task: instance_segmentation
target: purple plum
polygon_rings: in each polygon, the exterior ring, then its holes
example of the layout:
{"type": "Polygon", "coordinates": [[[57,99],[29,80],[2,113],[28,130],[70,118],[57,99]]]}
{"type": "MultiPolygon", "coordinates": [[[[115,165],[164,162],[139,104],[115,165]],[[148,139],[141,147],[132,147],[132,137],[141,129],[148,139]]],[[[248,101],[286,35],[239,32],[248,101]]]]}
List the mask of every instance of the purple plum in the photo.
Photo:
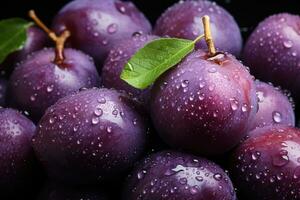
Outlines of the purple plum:
{"type": "Polygon", "coordinates": [[[280,86],[290,91],[295,98],[300,99],[300,69],[300,28],[299,30],[300,16],[285,13],[271,16],[261,22],[251,35],[248,40],[244,49],[243,55],[243,59],[246,65],[250,67],[252,73],[259,79],[267,82],[271,82],[277,86],[280,86]]]}
{"type": "Polygon", "coordinates": [[[96,89],[85,90],[61,99],[47,110],[45,114],[39,122],[35,137],[33,139],[33,145],[38,158],[44,166],[50,178],[57,180],[74,184],[90,184],[105,181],[108,179],[114,178],[129,168],[143,152],[145,145],[147,133],[147,128],[144,117],[139,113],[133,101],[126,95],[112,89],[96,89]]]}
{"type": "Polygon", "coordinates": [[[114,88],[118,90],[122,90],[127,92],[143,102],[148,102],[150,97],[150,93],[148,89],[144,90],[140,90],[133,87],[124,81],[120,79],[121,73],[125,65],[136,52],[141,48],[145,46],[148,42],[152,41],[158,37],[150,35],[134,34],[131,38],[122,40],[119,44],[112,48],[106,60],[102,70],[103,85],[108,88],[114,88]]]}
{"type": "Polygon", "coordinates": [[[300,161],[300,130],[296,128],[290,127],[283,125],[279,125],[254,129],[254,135],[245,141],[236,149],[232,155],[231,166],[231,172],[234,182],[237,187],[238,191],[241,195],[242,199],[247,199],[252,200],[256,199],[265,200],[284,200],[295,200],[300,198],[300,161]]]}
{"type": "Polygon", "coordinates": [[[209,57],[207,52],[199,50],[188,56],[177,66],[167,72],[156,81],[152,89],[151,110],[152,119],[156,129],[165,142],[173,147],[185,149],[201,155],[217,155],[225,153],[239,143],[240,139],[244,137],[247,133],[249,126],[253,120],[257,111],[257,99],[255,85],[252,77],[244,66],[230,54],[226,53],[218,53],[213,57],[209,57]]]}
{"type": "MultiPolygon", "coordinates": [[[[225,10],[214,2],[203,0],[188,0],[186,1],[180,1],[166,10],[158,20],[155,27],[154,34],[161,36],[166,36],[182,38],[189,39],[193,40],[201,34],[203,34],[203,27],[201,18],[205,15],[208,15],[211,19],[212,35],[214,39],[216,47],[221,50],[234,54],[235,56],[239,56],[242,48],[242,39],[240,31],[238,26],[233,17],[225,10]]],[[[202,41],[197,44],[197,47],[203,49],[207,47],[204,41],[202,41]]]]}
{"type": "Polygon", "coordinates": [[[162,200],[166,199],[171,200],[181,200],[185,199],[194,200],[236,200],[235,192],[231,181],[226,173],[216,164],[203,158],[190,155],[183,153],[171,151],[164,151],[149,156],[139,163],[129,177],[124,194],[124,200],[136,200],[140,199],[147,200],[162,200]]]}
{"type": "Polygon", "coordinates": [[[36,52],[30,56],[16,68],[10,78],[8,88],[8,96],[10,105],[21,110],[29,112],[31,118],[37,121],[41,118],[47,108],[54,104],[57,100],[82,88],[92,88],[100,85],[100,78],[98,74],[92,58],[81,52],[73,49],[64,49],[65,61],[61,64],[57,64],[54,62],[55,50],[51,48],[48,49],[44,49],[36,52]]]}
{"type": "Polygon", "coordinates": [[[3,199],[11,199],[17,195],[23,195],[28,192],[29,187],[33,186],[34,174],[36,173],[35,168],[36,164],[33,150],[31,146],[31,139],[35,132],[35,125],[28,119],[24,116],[18,112],[12,109],[8,109],[0,108],[0,189],[1,187],[0,198],[3,199]]]}
{"type": "Polygon", "coordinates": [[[259,108],[252,125],[251,130],[256,128],[270,125],[275,124],[283,124],[291,126],[295,126],[295,116],[293,107],[288,97],[283,94],[278,88],[276,88],[269,84],[259,81],[255,81],[257,93],[259,108]]]}
{"type": "MultiPolygon", "coordinates": [[[[72,47],[82,50],[93,57],[98,64],[102,65],[111,48],[116,44],[118,44],[120,39],[130,38],[134,32],[151,33],[151,26],[149,22],[145,17],[135,6],[132,2],[128,2],[117,0],[75,0],[66,5],[58,14],[55,18],[53,24],[54,30],[59,33],[66,29],[68,29],[72,34],[70,41],[72,47]]],[[[98,66],[100,70],[102,66],[98,66]]]]}

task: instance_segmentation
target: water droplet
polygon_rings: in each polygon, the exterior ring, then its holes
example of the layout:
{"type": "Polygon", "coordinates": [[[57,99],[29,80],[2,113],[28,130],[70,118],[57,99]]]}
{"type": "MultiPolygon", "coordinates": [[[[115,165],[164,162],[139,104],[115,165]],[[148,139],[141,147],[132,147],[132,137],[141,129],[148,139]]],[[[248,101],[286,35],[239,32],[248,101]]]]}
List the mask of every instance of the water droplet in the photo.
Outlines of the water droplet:
{"type": "Polygon", "coordinates": [[[180,178],[179,180],[180,184],[184,185],[187,184],[187,179],[185,178],[180,178]]]}
{"type": "Polygon", "coordinates": [[[289,40],[283,42],[284,47],[289,48],[291,48],[293,46],[293,42],[289,40]]]}
{"type": "Polygon", "coordinates": [[[108,126],[106,130],[109,134],[110,133],[112,132],[112,127],[108,126]]]}
{"type": "Polygon", "coordinates": [[[256,92],[258,99],[259,102],[263,102],[264,100],[264,93],[261,91],[257,91],[257,94],[256,92]]]}
{"type": "Polygon", "coordinates": [[[230,99],[231,107],[233,111],[236,111],[237,110],[239,106],[239,102],[234,98],[231,98],[233,99],[230,99]]]}
{"type": "Polygon", "coordinates": [[[146,173],[147,173],[146,170],[142,170],[142,171],[137,173],[137,178],[139,179],[143,179],[146,173]]]}
{"type": "Polygon", "coordinates": [[[203,180],[203,177],[201,176],[196,176],[196,180],[200,182],[204,181],[203,180]]]}
{"type": "Polygon", "coordinates": [[[189,81],[188,80],[184,80],[181,84],[182,88],[184,88],[188,87],[189,83],[189,81]]]}
{"type": "Polygon", "coordinates": [[[247,112],[248,110],[248,105],[247,104],[243,104],[242,107],[242,112],[247,112]]]}
{"type": "Polygon", "coordinates": [[[104,97],[100,97],[102,98],[98,99],[98,102],[102,104],[105,104],[106,103],[106,99],[104,97]]]}
{"type": "Polygon", "coordinates": [[[251,157],[253,159],[251,160],[255,160],[254,161],[259,159],[261,155],[261,153],[257,151],[253,153],[251,157]]]}
{"type": "Polygon", "coordinates": [[[33,101],[37,100],[36,99],[34,95],[32,95],[31,97],[30,95],[30,100],[33,101]]]}
{"type": "Polygon", "coordinates": [[[218,181],[220,181],[222,179],[222,175],[218,173],[217,173],[213,175],[214,179],[218,181]]]}
{"type": "Polygon", "coordinates": [[[103,112],[101,108],[97,108],[94,112],[95,115],[99,117],[102,116],[103,112]]]}
{"type": "Polygon", "coordinates": [[[280,113],[276,111],[275,110],[272,114],[273,120],[274,122],[279,123],[282,121],[282,117],[281,113],[280,113]]]}
{"type": "Polygon", "coordinates": [[[93,117],[92,120],[92,124],[95,125],[99,123],[100,121],[101,120],[97,117],[93,117]]]}
{"type": "Polygon", "coordinates": [[[289,161],[289,159],[287,155],[282,155],[283,154],[279,155],[276,155],[272,157],[272,161],[274,166],[282,167],[282,166],[286,165],[289,161]]]}
{"type": "Polygon", "coordinates": [[[208,70],[209,73],[213,73],[217,72],[217,69],[214,67],[210,67],[208,70]]]}
{"type": "Polygon", "coordinates": [[[47,92],[49,93],[53,91],[54,87],[54,85],[51,85],[47,87],[47,92]]]}
{"type": "Polygon", "coordinates": [[[55,122],[55,119],[51,117],[49,120],[49,123],[52,124],[55,122]]]}
{"type": "Polygon", "coordinates": [[[112,24],[110,24],[107,28],[107,32],[111,34],[116,33],[118,29],[118,25],[114,23],[112,24]]]}

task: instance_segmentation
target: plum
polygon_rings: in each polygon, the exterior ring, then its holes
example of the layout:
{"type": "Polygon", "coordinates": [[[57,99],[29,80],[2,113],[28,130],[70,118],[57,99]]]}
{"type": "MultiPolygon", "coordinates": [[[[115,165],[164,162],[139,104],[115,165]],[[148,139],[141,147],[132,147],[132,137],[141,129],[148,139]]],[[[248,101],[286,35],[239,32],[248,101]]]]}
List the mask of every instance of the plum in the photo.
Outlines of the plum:
{"type": "Polygon", "coordinates": [[[139,49],[143,47],[149,42],[153,40],[159,38],[155,36],[139,34],[137,33],[132,36],[131,38],[122,40],[119,44],[112,48],[106,60],[102,70],[103,85],[108,88],[114,88],[119,90],[123,90],[127,92],[137,98],[143,102],[148,102],[150,97],[149,96],[149,90],[140,90],[133,87],[124,81],[120,79],[121,73],[125,65],[129,60],[139,49]]]}
{"type": "Polygon", "coordinates": [[[59,33],[66,29],[70,30],[72,34],[70,41],[72,47],[77,48],[92,56],[99,65],[99,69],[101,69],[103,63],[111,48],[116,44],[118,44],[118,40],[121,39],[130,38],[134,32],[151,33],[151,26],[149,22],[141,12],[137,9],[133,3],[117,0],[75,0],[66,5],[57,15],[54,20],[53,23],[54,30],[59,33]]]}
{"type": "Polygon", "coordinates": [[[231,181],[226,173],[216,164],[203,158],[190,155],[183,153],[172,151],[164,151],[149,156],[139,163],[129,177],[124,192],[124,200],[136,200],[140,199],[147,200],[161,200],[165,199],[172,200],[181,200],[185,199],[194,200],[235,200],[236,198],[235,192],[231,181]]]}
{"type": "Polygon", "coordinates": [[[12,109],[8,109],[0,108],[0,189],[0,199],[10,199],[16,195],[23,195],[28,192],[29,188],[33,185],[34,173],[36,173],[35,168],[36,164],[33,150],[31,146],[31,138],[33,137],[35,130],[35,125],[28,119],[24,116],[18,112],[12,109]]]}
{"type": "Polygon", "coordinates": [[[233,153],[231,163],[231,172],[234,182],[238,187],[238,191],[241,193],[242,199],[279,200],[287,199],[289,200],[300,199],[300,170],[300,130],[296,128],[281,125],[267,127],[259,128],[255,130],[255,136],[251,137],[242,143],[233,153]]]}
{"type": "Polygon", "coordinates": [[[55,51],[52,47],[35,52],[30,56],[15,69],[10,78],[8,86],[8,98],[11,106],[20,110],[27,111],[32,119],[38,121],[48,107],[54,104],[57,100],[82,88],[88,88],[95,87],[100,85],[100,79],[93,61],[90,57],[80,51],[68,48],[64,50],[65,59],[63,64],[58,64],[54,63],[55,51]]]}
{"type": "Polygon", "coordinates": [[[177,66],[167,72],[156,81],[152,89],[151,97],[151,114],[154,125],[164,141],[173,147],[185,149],[197,154],[208,155],[217,155],[222,154],[234,147],[247,133],[248,128],[255,116],[257,109],[257,101],[255,85],[252,77],[244,66],[230,54],[218,52],[215,56],[211,57],[205,51],[199,50],[188,56],[177,66]]]}
{"type": "Polygon", "coordinates": [[[129,168],[143,152],[148,129],[147,128],[146,121],[137,109],[133,101],[126,95],[113,90],[103,88],[99,89],[93,89],[85,90],[61,99],[47,110],[38,125],[35,137],[33,139],[33,146],[38,158],[45,167],[49,177],[53,179],[74,184],[88,184],[100,182],[114,178],[129,168]]]}
{"type": "Polygon", "coordinates": [[[295,116],[293,107],[288,97],[283,94],[278,88],[276,88],[269,84],[259,81],[255,81],[257,93],[259,108],[252,125],[251,130],[257,127],[261,127],[270,125],[275,124],[284,124],[292,126],[295,126],[295,116]]]}
{"type": "Polygon", "coordinates": [[[30,54],[38,50],[42,49],[47,45],[49,41],[47,35],[41,30],[38,27],[32,26],[27,29],[27,39],[22,49],[9,55],[1,65],[0,63],[0,68],[6,75],[10,75],[14,68],[15,64],[23,60],[30,54]]]}
{"type": "Polygon", "coordinates": [[[6,105],[6,98],[7,84],[7,80],[6,80],[2,78],[0,78],[0,106],[3,107],[6,105]]]}
{"type": "Polygon", "coordinates": [[[97,189],[90,186],[88,186],[72,187],[60,184],[59,183],[49,182],[44,187],[39,195],[38,200],[105,200],[107,199],[104,194],[103,194],[97,189]]]}
{"type": "Polygon", "coordinates": [[[277,14],[269,17],[260,23],[248,39],[243,52],[243,60],[246,65],[250,67],[252,73],[259,79],[265,81],[269,81],[276,85],[289,90],[296,99],[300,98],[300,78],[299,80],[300,72],[300,28],[299,30],[300,16],[284,13],[282,14],[277,14]]]}
{"type": "MultiPolygon", "coordinates": [[[[203,0],[188,0],[186,1],[180,1],[166,10],[158,20],[155,26],[154,34],[161,36],[166,36],[182,38],[194,40],[198,36],[203,33],[203,30],[201,18],[205,15],[210,16],[211,20],[212,34],[215,41],[216,47],[220,50],[228,52],[233,54],[238,57],[242,48],[242,39],[240,31],[238,26],[233,17],[225,10],[214,2],[203,0]]],[[[204,41],[202,41],[197,44],[197,47],[202,49],[206,47],[204,41]]]]}

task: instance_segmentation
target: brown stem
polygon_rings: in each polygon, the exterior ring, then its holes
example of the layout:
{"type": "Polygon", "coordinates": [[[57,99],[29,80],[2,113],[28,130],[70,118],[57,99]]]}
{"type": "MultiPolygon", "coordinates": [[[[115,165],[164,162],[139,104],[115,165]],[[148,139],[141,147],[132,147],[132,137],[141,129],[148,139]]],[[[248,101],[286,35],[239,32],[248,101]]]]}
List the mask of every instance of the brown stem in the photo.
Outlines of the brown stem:
{"type": "Polygon", "coordinates": [[[64,45],[66,41],[71,35],[71,33],[67,30],[66,30],[59,36],[58,36],[41,21],[36,15],[34,10],[30,10],[29,13],[30,18],[35,22],[37,26],[38,26],[47,33],[50,38],[55,42],[56,46],[55,53],[55,57],[54,62],[57,64],[62,64],[65,58],[64,55],[64,45]]]}
{"type": "Polygon", "coordinates": [[[204,27],[204,32],[205,38],[208,48],[210,56],[214,56],[216,53],[216,48],[215,48],[211,32],[210,24],[210,20],[209,16],[205,15],[202,19],[204,27]]]}

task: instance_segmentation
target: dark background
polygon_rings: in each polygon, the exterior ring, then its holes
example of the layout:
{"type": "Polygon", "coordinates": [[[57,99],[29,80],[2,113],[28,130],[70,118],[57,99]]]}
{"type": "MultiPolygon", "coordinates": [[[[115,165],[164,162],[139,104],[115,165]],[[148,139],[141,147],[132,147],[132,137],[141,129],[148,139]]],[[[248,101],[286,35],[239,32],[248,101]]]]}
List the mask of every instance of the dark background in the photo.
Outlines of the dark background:
{"type": "MultiPolygon", "coordinates": [[[[216,2],[226,8],[235,18],[240,26],[245,38],[257,24],[259,22],[269,15],[281,12],[288,12],[296,14],[300,14],[300,0],[274,0],[270,1],[266,0],[216,0],[216,2]]],[[[39,15],[43,20],[49,24],[51,20],[57,11],[65,4],[71,0],[9,0],[2,3],[0,9],[0,18],[19,17],[27,17],[27,11],[30,9],[35,9],[39,15]]],[[[151,21],[153,25],[156,20],[163,11],[169,6],[178,1],[179,0],[132,0],[145,14],[151,21]]]]}

